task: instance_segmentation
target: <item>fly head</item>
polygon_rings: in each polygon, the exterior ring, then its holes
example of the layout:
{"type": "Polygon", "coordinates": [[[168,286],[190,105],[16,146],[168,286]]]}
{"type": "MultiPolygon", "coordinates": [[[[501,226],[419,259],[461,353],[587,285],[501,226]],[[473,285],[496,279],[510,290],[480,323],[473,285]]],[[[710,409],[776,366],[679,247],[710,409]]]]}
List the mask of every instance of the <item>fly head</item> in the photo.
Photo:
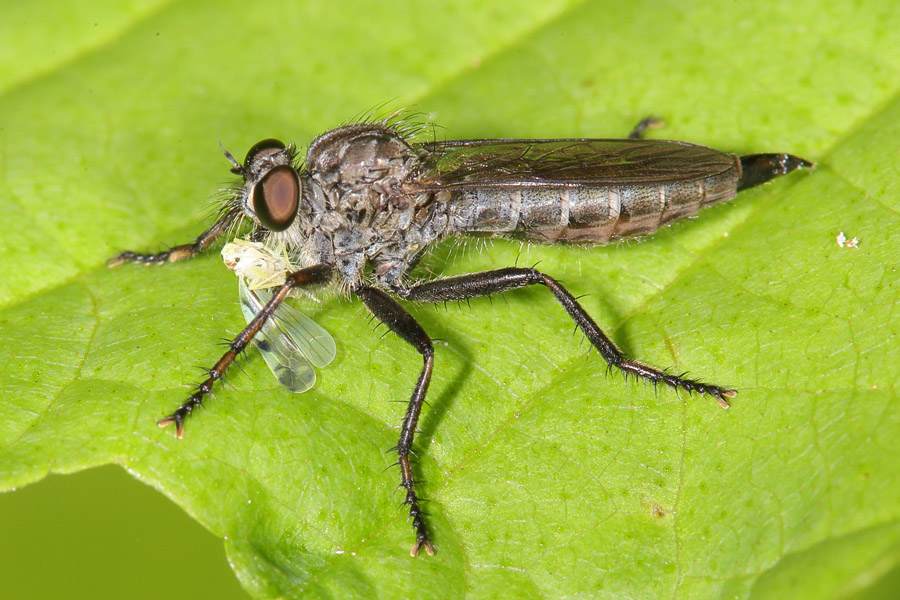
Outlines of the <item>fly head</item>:
{"type": "Polygon", "coordinates": [[[244,186],[238,191],[236,199],[246,213],[265,229],[275,232],[280,232],[288,229],[297,217],[302,189],[301,180],[294,162],[296,153],[293,146],[287,146],[277,139],[268,138],[261,141],[250,148],[242,165],[223,148],[224,153],[233,166],[231,172],[243,176],[244,186]]]}

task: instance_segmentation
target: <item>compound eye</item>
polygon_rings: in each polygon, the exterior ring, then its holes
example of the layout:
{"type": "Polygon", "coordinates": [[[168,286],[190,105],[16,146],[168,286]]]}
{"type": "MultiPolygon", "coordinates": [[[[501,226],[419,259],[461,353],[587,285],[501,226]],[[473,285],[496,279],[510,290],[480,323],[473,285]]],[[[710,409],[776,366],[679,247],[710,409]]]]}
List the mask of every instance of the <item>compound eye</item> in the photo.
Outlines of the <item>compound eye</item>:
{"type": "Polygon", "coordinates": [[[281,165],[273,168],[261,178],[259,182],[253,186],[250,198],[250,203],[257,217],[262,225],[269,230],[278,232],[287,229],[294,220],[298,211],[300,191],[300,181],[294,169],[289,165],[281,165]]]}
{"type": "Polygon", "coordinates": [[[269,138],[261,141],[252,146],[245,157],[244,168],[248,171],[252,162],[257,159],[272,155],[284,150],[286,146],[279,139],[269,138]]]}

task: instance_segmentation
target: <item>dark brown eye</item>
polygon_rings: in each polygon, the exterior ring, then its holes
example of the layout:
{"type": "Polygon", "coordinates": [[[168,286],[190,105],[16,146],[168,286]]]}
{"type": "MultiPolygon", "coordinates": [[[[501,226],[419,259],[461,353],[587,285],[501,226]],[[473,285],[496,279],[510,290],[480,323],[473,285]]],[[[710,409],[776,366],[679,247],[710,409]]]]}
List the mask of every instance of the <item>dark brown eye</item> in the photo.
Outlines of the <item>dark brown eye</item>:
{"type": "Polygon", "coordinates": [[[298,211],[300,191],[300,184],[298,176],[290,165],[281,165],[273,168],[261,178],[259,182],[253,186],[250,198],[250,203],[261,224],[266,228],[272,231],[282,231],[288,228],[293,221],[298,211]]]}
{"type": "Polygon", "coordinates": [[[275,154],[285,149],[285,145],[280,140],[272,138],[268,138],[261,141],[252,146],[245,157],[244,168],[249,169],[252,161],[265,156],[275,154]]]}

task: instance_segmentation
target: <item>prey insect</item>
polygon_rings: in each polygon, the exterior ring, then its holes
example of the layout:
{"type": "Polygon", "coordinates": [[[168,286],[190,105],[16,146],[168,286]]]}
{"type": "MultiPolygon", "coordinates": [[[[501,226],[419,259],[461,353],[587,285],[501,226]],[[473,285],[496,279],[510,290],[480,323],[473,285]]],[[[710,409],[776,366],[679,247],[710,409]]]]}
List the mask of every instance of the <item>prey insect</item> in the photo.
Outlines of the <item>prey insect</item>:
{"type": "MultiPolygon", "coordinates": [[[[335,342],[329,333],[311,319],[286,303],[282,303],[271,317],[266,321],[253,341],[278,381],[289,391],[301,393],[313,387],[317,379],[313,366],[325,367],[334,359],[336,352],[335,342]]],[[[283,283],[288,273],[295,270],[284,248],[277,252],[261,243],[237,238],[223,247],[222,252],[223,261],[239,277],[239,299],[242,312],[247,322],[251,322],[273,296],[269,288],[278,287],[283,283]]],[[[297,288],[297,292],[310,293],[297,288]]]]}
{"type": "Polygon", "coordinates": [[[217,221],[192,243],[155,254],[123,252],[112,260],[112,266],[129,261],[146,264],[173,262],[196,256],[246,216],[254,223],[251,238],[271,247],[284,246],[301,266],[290,269],[269,298],[250,308],[248,323],[188,399],[158,425],[175,424],[177,437],[182,437],[186,418],[201,404],[235,358],[277,316],[284,299],[296,289],[310,289],[335,282],[421,355],[423,364],[409,400],[396,447],[401,483],[415,535],[411,554],[435,551],[420,503],[410,454],[436,357],[430,337],[398,300],[439,304],[506,292],[537,284],[548,289],[609,366],[635,378],[713,397],[725,409],[736,390],[669,373],[625,356],[561,283],[535,268],[510,267],[412,284],[407,276],[432,244],[447,237],[472,236],[509,238],[539,243],[599,244],[649,234],[665,224],[696,213],[700,208],[732,199],[740,191],[813,164],[790,154],[758,154],[741,157],[690,143],[640,139],[641,131],[657,123],[651,119],[641,122],[627,139],[496,140],[415,141],[416,128],[397,118],[341,126],[314,138],[302,160],[296,148],[270,138],[251,147],[242,163],[222,149],[240,180],[228,196],[217,221]]]}

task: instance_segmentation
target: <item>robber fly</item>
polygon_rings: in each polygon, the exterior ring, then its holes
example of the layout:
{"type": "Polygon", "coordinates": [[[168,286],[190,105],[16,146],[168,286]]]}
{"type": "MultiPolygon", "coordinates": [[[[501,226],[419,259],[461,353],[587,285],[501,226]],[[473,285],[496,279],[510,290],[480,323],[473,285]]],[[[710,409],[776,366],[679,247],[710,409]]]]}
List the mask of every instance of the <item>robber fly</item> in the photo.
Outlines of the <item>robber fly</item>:
{"type": "Polygon", "coordinates": [[[434,354],[431,338],[396,298],[414,302],[442,303],[506,292],[532,284],[547,287],[609,366],[628,375],[713,397],[724,409],[737,391],[676,375],[625,357],[561,283],[534,268],[511,267],[411,284],[406,276],[432,244],[446,237],[477,236],[509,238],[539,243],[599,244],[648,234],[677,219],[695,214],[702,207],[732,199],[739,191],[813,164],[790,154],[758,154],[741,157],[690,143],[639,139],[643,130],[657,122],[645,119],[627,139],[480,140],[416,142],[405,121],[392,118],[337,127],[313,139],[303,160],[295,147],[270,138],[253,145],[242,164],[222,148],[240,181],[226,200],[218,220],[193,242],[157,254],[121,253],[110,262],[156,264],[194,258],[245,216],[255,224],[252,239],[288,248],[302,267],[290,272],[263,306],[254,308],[252,318],[193,394],[158,425],[175,424],[177,437],[182,438],[185,418],[199,406],[238,354],[264,328],[291,291],[337,282],[347,294],[358,297],[373,315],[420,353],[424,362],[402,422],[397,446],[402,486],[416,538],[410,554],[435,552],[417,494],[409,454],[432,373],[434,354]]]}

